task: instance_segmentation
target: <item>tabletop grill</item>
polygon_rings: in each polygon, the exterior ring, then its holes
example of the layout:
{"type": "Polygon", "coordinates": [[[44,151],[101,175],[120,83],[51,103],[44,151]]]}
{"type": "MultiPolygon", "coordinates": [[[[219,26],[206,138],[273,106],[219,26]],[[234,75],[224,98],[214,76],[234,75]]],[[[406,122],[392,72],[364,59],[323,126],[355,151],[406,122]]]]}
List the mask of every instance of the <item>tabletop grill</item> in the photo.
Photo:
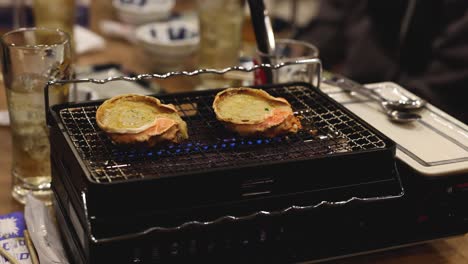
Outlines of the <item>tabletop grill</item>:
{"type": "Polygon", "coordinates": [[[212,169],[284,161],[365,150],[382,149],[386,147],[384,140],[326,99],[321,97],[306,86],[295,85],[284,87],[274,87],[267,89],[270,94],[288,99],[304,127],[299,133],[275,138],[243,138],[228,132],[216,118],[211,106],[214,98],[214,93],[191,96],[176,96],[164,99],[163,103],[174,104],[190,129],[189,140],[181,144],[143,150],[124,148],[113,145],[105,133],[96,124],[95,116],[98,105],[65,108],[60,110],[59,114],[67,133],[90,173],[92,182],[107,183],[149,178],[165,177],[177,174],[212,169]]]}
{"type": "MultiPolygon", "coordinates": [[[[101,263],[111,256],[118,260],[153,262],[152,251],[172,251],[170,244],[176,239],[197,241],[207,235],[222,232],[236,236],[235,232],[259,232],[253,227],[265,224],[264,220],[295,219],[301,215],[334,208],[346,208],[358,205],[365,206],[397,200],[403,196],[403,190],[395,164],[395,144],[390,140],[312,85],[305,83],[290,83],[256,87],[289,101],[304,127],[299,133],[273,138],[247,138],[228,132],[215,117],[211,105],[218,90],[162,95],[156,96],[164,103],[173,103],[188,126],[190,139],[180,144],[146,149],[115,146],[96,124],[95,113],[102,101],[56,105],[48,112],[51,145],[52,181],[58,215],[63,234],[69,239],[75,261],[101,263]],[[243,229],[244,224],[251,227],[243,229]]],[[[190,241],[183,244],[190,247],[190,241]]]]}

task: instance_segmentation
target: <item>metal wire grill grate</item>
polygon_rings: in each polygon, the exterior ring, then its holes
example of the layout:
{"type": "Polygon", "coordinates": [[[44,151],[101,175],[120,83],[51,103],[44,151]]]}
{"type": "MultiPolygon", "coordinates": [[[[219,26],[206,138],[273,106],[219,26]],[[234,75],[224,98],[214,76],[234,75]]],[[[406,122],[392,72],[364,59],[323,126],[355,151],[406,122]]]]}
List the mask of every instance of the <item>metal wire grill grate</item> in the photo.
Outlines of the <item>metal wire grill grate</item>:
{"type": "Polygon", "coordinates": [[[271,95],[282,97],[289,101],[295,112],[301,119],[303,129],[297,134],[273,138],[244,138],[227,131],[216,119],[211,106],[215,93],[191,96],[176,95],[160,100],[164,103],[172,103],[176,106],[189,127],[189,139],[181,144],[147,149],[126,148],[112,144],[106,134],[100,130],[96,123],[95,113],[99,105],[67,108],[60,110],[60,117],[74,145],[96,182],[105,183],[153,177],[163,177],[190,172],[204,171],[215,168],[233,167],[309,158],[337,153],[381,148],[385,148],[385,142],[374,133],[345,113],[327,98],[308,87],[300,86],[289,86],[287,87],[274,87],[267,90],[271,95]]]}

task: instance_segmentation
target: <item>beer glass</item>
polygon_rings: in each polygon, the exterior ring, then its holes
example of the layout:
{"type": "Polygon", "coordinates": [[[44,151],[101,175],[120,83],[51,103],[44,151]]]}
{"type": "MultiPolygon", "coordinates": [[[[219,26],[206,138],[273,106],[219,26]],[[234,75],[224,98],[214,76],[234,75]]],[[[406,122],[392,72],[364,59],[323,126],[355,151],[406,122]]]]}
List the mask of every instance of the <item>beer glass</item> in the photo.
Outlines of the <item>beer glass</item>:
{"type": "Polygon", "coordinates": [[[66,32],[73,38],[73,28],[75,21],[75,12],[76,10],[75,5],[76,5],[75,0],[33,0],[33,9],[35,24],[36,27],[57,28],[62,30],[66,32]]]}
{"type": "MultiPolygon", "coordinates": [[[[47,127],[45,122],[44,99],[44,89],[49,79],[69,79],[71,75],[71,65],[72,59],[69,34],[57,29],[35,28],[22,28],[4,34],[1,39],[1,45],[3,54],[2,67],[11,126],[13,153],[12,175],[13,179],[12,196],[23,204],[28,191],[38,198],[48,202],[51,194],[50,185],[51,178],[49,141],[47,127]]],[[[65,102],[68,97],[68,87],[64,86],[59,89],[51,89],[50,96],[51,104],[65,102]]]]}
{"type": "MultiPolygon", "coordinates": [[[[239,65],[239,54],[241,49],[242,39],[242,27],[244,20],[244,0],[197,0],[199,22],[200,28],[200,46],[198,54],[199,59],[198,68],[213,69],[222,69],[228,67],[239,65]]],[[[205,74],[200,76],[202,83],[200,88],[216,88],[226,86],[230,86],[229,82],[219,75],[209,75],[205,74]]]]}

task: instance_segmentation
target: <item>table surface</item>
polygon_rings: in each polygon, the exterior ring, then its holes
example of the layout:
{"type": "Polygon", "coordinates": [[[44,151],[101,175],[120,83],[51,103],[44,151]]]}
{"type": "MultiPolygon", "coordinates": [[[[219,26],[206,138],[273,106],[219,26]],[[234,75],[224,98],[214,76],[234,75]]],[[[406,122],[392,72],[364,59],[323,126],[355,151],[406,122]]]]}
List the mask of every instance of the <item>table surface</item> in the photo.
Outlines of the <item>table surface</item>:
{"type": "MultiPolygon", "coordinates": [[[[333,261],[331,263],[353,264],[358,263],[405,264],[417,264],[421,263],[442,264],[468,263],[468,235],[453,238],[435,241],[414,246],[349,258],[333,261]]],[[[133,49],[127,42],[111,39],[107,39],[107,46],[106,50],[79,56],[77,63],[79,65],[85,65],[99,63],[118,63],[135,72],[140,73],[149,72],[134,53],[139,51],[133,49]]],[[[12,199],[10,194],[11,182],[10,167],[11,169],[11,145],[10,130],[8,127],[0,127],[0,169],[0,215],[16,211],[22,211],[24,207],[12,199]]],[[[187,90],[189,86],[185,85],[186,80],[179,80],[169,81],[161,82],[162,87],[167,87],[170,92],[181,90],[187,90]]],[[[6,109],[5,88],[0,80],[0,110],[6,109]]]]}

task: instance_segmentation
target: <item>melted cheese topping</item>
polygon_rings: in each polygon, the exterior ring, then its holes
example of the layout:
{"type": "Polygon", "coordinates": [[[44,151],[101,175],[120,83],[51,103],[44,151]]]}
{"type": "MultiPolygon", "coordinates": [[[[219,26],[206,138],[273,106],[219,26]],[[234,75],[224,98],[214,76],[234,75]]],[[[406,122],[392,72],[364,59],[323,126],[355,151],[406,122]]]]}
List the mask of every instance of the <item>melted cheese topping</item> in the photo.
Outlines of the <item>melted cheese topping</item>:
{"type": "Polygon", "coordinates": [[[114,129],[118,129],[139,128],[152,125],[157,117],[158,113],[157,109],[153,106],[143,102],[129,101],[122,101],[105,110],[104,115],[102,120],[101,120],[103,124],[114,129]]]}
{"type": "Polygon", "coordinates": [[[247,122],[254,123],[262,122],[268,117],[273,115],[273,110],[280,108],[290,108],[287,106],[278,105],[278,103],[258,96],[247,94],[236,94],[231,96],[225,100],[220,100],[218,107],[220,113],[226,118],[243,122],[247,122]]]}

